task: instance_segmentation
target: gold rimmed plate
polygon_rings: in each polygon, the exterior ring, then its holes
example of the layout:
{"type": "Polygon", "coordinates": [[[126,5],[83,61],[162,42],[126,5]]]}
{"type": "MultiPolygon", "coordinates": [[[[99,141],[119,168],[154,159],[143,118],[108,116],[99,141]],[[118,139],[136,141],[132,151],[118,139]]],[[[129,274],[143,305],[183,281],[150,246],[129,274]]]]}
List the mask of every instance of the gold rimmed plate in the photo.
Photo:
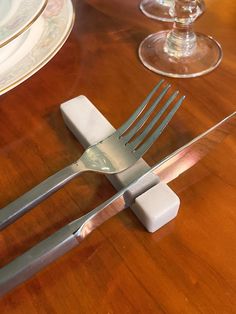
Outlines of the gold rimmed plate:
{"type": "Polygon", "coordinates": [[[0,47],[4,46],[10,42],[22,33],[32,25],[44,10],[47,4],[48,0],[0,0],[0,47]]]}
{"type": "Polygon", "coordinates": [[[23,33],[8,45],[4,47],[0,48],[0,95],[10,90],[24,81],[45,65],[57,52],[63,45],[70,33],[74,22],[74,12],[71,0],[48,0],[47,6],[42,14],[27,31],[23,33]]]}

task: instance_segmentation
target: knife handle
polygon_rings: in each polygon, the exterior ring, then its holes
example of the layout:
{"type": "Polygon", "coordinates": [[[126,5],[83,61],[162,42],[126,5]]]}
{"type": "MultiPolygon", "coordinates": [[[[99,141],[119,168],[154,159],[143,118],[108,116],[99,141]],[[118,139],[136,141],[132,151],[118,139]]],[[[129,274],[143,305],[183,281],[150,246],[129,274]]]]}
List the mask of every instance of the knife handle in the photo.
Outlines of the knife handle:
{"type": "Polygon", "coordinates": [[[69,225],[67,225],[61,229],[29,250],[28,251],[11,262],[4,267],[0,269],[0,298],[9,291],[33,276],[37,272],[79,244],[79,240],[75,236],[72,231],[69,225]]]}

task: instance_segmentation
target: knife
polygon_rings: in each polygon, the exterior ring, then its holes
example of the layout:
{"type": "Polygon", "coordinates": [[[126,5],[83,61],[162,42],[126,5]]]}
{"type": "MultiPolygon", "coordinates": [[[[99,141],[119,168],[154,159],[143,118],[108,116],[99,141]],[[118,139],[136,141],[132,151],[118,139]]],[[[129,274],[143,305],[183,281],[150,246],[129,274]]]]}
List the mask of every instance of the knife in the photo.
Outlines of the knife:
{"type": "MultiPolygon", "coordinates": [[[[138,195],[133,195],[131,200],[129,191],[144,181],[147,175],[151,172],[159,176],[161,180],[167,183],[175,179],[181,174],[193,166],[215,147],[225,139],[225,138],[235,126],[236,118],[236,111],[214,126],[174,152],[155,165],[143,175],[121,190],[109,199],[82,217],[73,221],[62,228],[46,239],[40,242],[32,248],[2,268],[0,270],[0,297],[15,287],[24,282],[43,268],[51,263],[59,257],[78,245],[88,235],[96,228],[113,216],[124,209],[129,207],[138,195]]],[[[150,186],[145,189],[150,189],[150,186]]]]}

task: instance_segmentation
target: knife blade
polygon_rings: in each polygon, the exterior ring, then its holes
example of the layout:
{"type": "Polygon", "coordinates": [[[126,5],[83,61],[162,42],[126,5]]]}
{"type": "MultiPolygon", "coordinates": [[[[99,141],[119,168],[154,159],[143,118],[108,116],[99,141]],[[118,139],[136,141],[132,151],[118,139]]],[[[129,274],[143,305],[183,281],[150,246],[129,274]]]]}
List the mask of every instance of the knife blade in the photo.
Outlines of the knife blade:
{"type": "MultiPolygon", "coordinates": [[[[221,143],[235,126],[236,118],[236,111],[214,126],[174,152],[155,165],[143,175],[121,190],[109,199],[82,217],[73,221],[62,228],[46,239],[42,241],[26,252],[2,268],[0,270],[0,298],[12,289],[30,278],[36,273],[79,244],[90,233],[104,222],[122,210],[130,206],[138,194],[130,196],[128,192],[143,181],[144,183],[147,175],[151,172],[159,176],[164,182],[168,183],[193,166],[200,160],[217,146],[217,144],[221,143]]],[[[142,194],[146,191],[142,189],[142,194]]],[[[150,189],[149,185],[146,190],[150,189]]]]}

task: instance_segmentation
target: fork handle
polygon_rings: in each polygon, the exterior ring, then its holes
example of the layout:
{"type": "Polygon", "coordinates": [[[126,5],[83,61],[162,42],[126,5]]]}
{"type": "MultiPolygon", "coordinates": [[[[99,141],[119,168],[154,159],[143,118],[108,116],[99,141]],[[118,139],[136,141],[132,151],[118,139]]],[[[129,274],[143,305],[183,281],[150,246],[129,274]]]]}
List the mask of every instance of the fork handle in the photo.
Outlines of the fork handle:
{"type": "Polygon", "coordinates": [[[4,229],[4,228],[15,221],[20,217],[26,213],[31,209],[55,192],[75,177],[79,175],[83,170],[76,164],[72,164],[68,166],[49,177],[29,191],[24,194],[0,210],[0,230],[4,229]]]}

